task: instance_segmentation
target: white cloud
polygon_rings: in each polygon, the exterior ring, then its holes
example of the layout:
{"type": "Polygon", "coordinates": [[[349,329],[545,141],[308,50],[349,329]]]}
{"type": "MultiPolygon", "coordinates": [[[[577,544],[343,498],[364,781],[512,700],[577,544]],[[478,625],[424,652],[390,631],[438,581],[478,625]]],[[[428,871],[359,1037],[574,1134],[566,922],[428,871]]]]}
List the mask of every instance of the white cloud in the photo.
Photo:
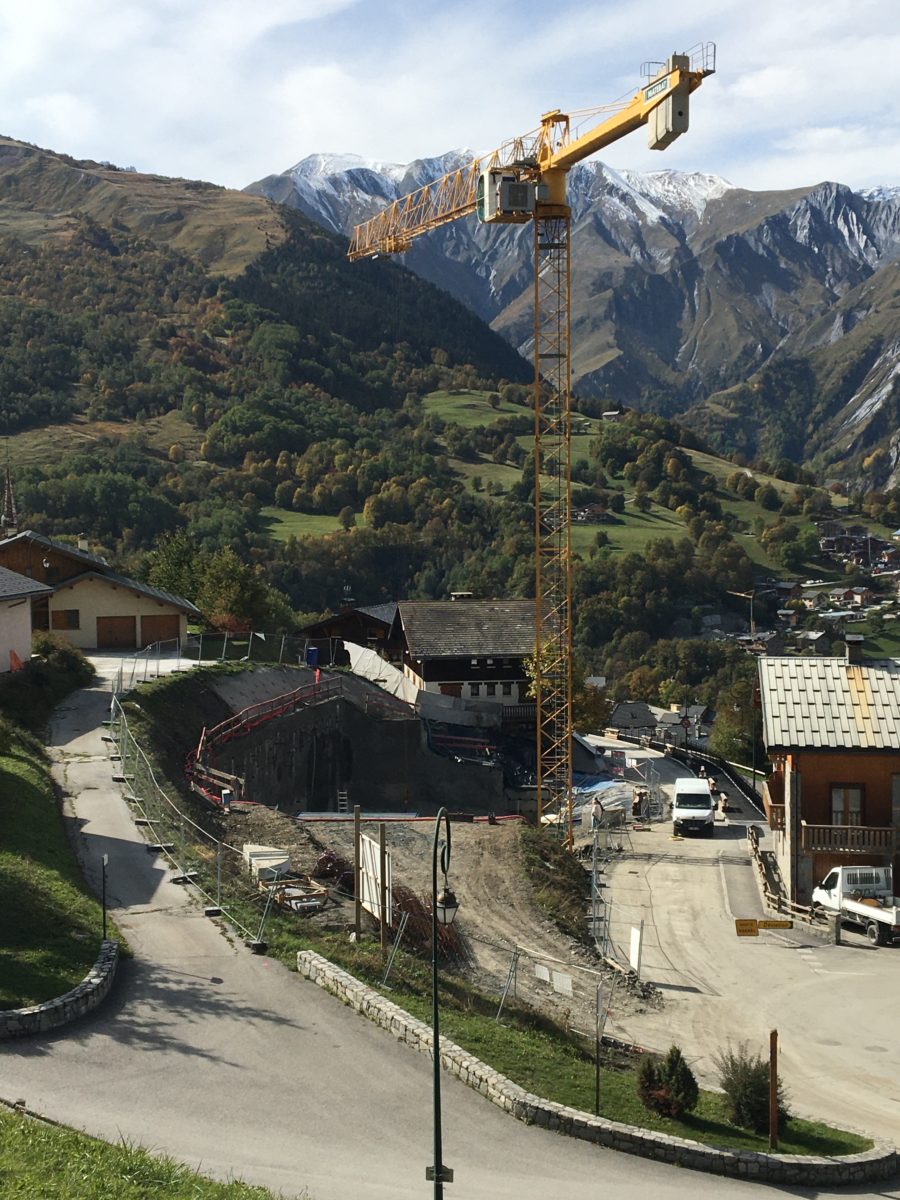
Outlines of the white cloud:
{"type": "Polygon", "coordinates": [[[568,111],[601,104],[636,90],[642,59],[661,58],[708,38],[718,41],[719,72],[692,97],[692,130],[662,155],[649,152],[640,132],[608,149],[604,156],[615,166],[704,170],[758,188],[791,186],[831,177],[855,186],[900,182],[900,97],[891,77],[900,58],[900,7],[895,0],[756,0],[693,0],[687,8],[658,0],[562,0],[549,7],[535,0],[498,0],[490,6],[467,0],[323,0],[13,0],[0,7],[0,107],[4,133],[72,154],[240,186],[315,152],[352,152],[389,161],[405,161],[467,144],[482,152],[535,126],[543,110],[559,106],[568,111]]]}

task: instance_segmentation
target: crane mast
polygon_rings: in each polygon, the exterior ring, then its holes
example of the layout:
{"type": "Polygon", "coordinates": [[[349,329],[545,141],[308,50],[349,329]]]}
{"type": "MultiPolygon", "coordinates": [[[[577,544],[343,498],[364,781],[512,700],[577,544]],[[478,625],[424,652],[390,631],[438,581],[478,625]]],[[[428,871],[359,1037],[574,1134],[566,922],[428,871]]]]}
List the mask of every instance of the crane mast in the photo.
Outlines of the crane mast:
{"type": "Polygon", "coordinates": [[[535,664],[538,821],[546,810],[563,824],[567,845],[572,845],[572,632],[571,484],[570,215],[566,194],[566,177],[573,165],[646,124],[651,149],[664,149],[688,128],[689,96],[715,68],[715,44],[707,43],[662,62],[643,65],[648,81],[628,102],[568,115],[556,109],[543,115],[540,127],[397,201],[353,230],[348,255],[351,260],[406,251],[414,237],[473,212],[485,223],[533,224],[534,287],[535,541],[535,664]],[[577,116],[588,129],[582,134],[572,127],[577,116]]]}

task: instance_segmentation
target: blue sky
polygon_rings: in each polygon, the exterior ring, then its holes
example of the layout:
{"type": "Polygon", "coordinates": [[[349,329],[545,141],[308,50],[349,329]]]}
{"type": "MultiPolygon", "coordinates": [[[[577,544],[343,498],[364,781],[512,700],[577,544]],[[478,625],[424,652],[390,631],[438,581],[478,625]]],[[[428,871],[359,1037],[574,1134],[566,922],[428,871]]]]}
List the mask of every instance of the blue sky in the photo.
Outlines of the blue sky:
{"type": "Polygon", "coordinates": [[[355,153],[380,161],[403,162],[466,146],[479,154],[536,126],[544,109],[584,109],[632,94],[640,83],[640,64],[709,40],[718,43],[718,72],[693,96],[691,131],[662,154],[649,152],[641,131],[607,149],[602,158],[616,168],[702,170],[754,189],[802,186],[830,178],[857,187],[900,184],[900,0],[597,0],[592,1],[480,0],[155,0],[4,0],[0,14],[0,132],[69,154],[239,187],[288,167],[310,153],[355,153]]]}

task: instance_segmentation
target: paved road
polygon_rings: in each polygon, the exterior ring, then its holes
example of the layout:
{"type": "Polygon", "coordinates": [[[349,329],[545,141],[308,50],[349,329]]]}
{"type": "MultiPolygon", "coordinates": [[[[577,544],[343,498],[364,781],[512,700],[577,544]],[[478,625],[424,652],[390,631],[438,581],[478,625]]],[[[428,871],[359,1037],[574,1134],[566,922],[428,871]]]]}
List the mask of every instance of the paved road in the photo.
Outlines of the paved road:
{"type": "MultiPolygon", "coordinates": [[[[110,854],[110,896],[117,920],[136,954],[125,964],[113,996],[97,1013],[56,1036],[8,1044],[0,1050],[0,1093],[7,1099],[25,1098],[31,1108],[109,1139],[123,1137],[165,1151],[223,1178],[234,1174],[298,1197],[306,1187],[314,1200],[410,1200],[430,1194],[423,1173],[431,1158],[431,1063],[270,960],[253,956],[202,916],[143,847],[114,785],[98,729],[109,698],[99,687],[73,697],[59,713],[52,733],[59,771],[73,803],[81,854],[94,877],[101,853],[110,854]]],[[[521,1125],[448,1076],[444,1093],[445,1158],[457,1171],[452,1193],[459,1200],[542,1200],[557,1194],[576,1200],[685,1197],[766,1197],[778,1189],[715,1179],[608,1152],[521,1125]]]]}
{"type": "Polygon", "coordinates": [[[893,1015],[900,986],[900,947],[871,948],[863,937],[847,932],[842,946],[834,946],[799,923],[791,932],[764,932],[757,938],[736,938],[734,917],[764,917],[746,838],[746,825],[757,817],[732,796],[727,822],[719,822],[714,839],[673,840],[670,822],[630,836],[630,845],[607,872],[613,904],[611,926],[616,942],[627,947],[630,925],[645,920],[642,977],[655,982],[666,997],[665,1009],[611,1020],[610,1030],[663,1050],[676,1040],[705,1078],[715,1078],[714,1054],[729,1042],[749,1041],[762,1053],[767,1053],[769,1029],[779,1029],[781,1072],[796,1109],[896,1142],[900,1137],[900,1038],[893,1015]]]}

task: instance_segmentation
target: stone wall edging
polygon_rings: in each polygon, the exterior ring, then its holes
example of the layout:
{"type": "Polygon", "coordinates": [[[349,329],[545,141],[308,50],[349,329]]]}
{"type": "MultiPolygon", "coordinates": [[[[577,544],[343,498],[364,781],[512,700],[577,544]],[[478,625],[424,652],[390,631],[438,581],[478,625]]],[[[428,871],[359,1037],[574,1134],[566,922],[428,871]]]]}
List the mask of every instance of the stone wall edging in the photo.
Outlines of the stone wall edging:
{"type": "MultiPolygon", "coordinates": [[[[719,1149],[683,1139],[611,1121],[533,1095],[445,1037],[441,1038],[441,1066],[519,1120],[610,1148],[714,1174],[772,1183],[819,1187],[881,1181],[893,1177],[900,1168],[900,1156],[895,1148],[877,1141],[872,1150],[840,1158],[791,1155],[719,1149]]],[[[420,1052],[432,1053],[434,1031],[426,1024],[314,951],[300,951],[297,956],[298,972],[420,1052]]]]}
{"type": "Polygon", "coordinates": [[[12,1010],[0,1011],[0,1040],[43,1033],[67,1024],[95,1009],[108,994],[115,977],[119,955],[119,943],[114,940],[101,941],[99,955],[94,965],[82,982],[65,994],[40,1004],[12,1010]]]}

